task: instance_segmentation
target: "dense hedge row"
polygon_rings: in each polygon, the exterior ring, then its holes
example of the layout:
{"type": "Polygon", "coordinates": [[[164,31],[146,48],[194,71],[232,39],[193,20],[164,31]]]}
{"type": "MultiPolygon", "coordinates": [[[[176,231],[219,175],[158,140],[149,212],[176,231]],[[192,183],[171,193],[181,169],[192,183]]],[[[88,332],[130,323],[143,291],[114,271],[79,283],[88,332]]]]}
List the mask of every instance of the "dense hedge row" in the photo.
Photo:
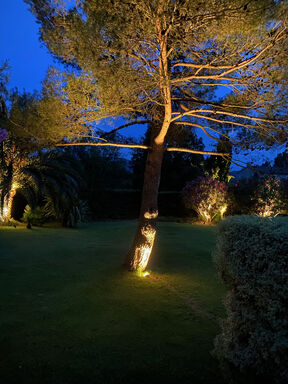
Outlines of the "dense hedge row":
{"type": "Polygon", "coordinates": [[[277,218],[271,219],[252,216],[234,216],[220,223],[218,227],[218,241],[215,259],[220,275],[229,290],[225,302],[227,317],[222,324],[222,331],[215,341],[215,352],[231,382],[256,383],[288,383],[288,218],[277,218]]]}

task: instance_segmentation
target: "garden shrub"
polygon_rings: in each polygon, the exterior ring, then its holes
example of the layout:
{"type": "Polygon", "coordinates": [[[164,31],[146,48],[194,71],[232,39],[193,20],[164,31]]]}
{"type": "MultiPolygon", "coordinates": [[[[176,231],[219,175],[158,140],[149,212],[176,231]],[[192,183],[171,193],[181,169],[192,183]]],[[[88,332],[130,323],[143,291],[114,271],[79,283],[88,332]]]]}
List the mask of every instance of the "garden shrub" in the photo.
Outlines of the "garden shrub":
{"type": "Polygon", "coordinates": [[[235,181],[233,180],[228,187],[229,203],[229,208],[228,215],[235,215],[244,214],[244,215],[248,214],[255,213],[254,208],[256,203],[255,196],[255,192],[259,183],[259,179],[256,174],[255,177],[248,179],[243,179],[235,181]]]}
{"type": "Polygon", "coordinates": [[[45,222],[47,219],[44,208],[38,207],[34,208],[36,209],[30,209],[32,208],[28,205],[26,205],[23,215],[22,220],[23,222],[31,224],[37,226],[42,226],[45,222]]]}
{"type": "Polygon", "coordinates": [[[254,211],[258,216],[267,217],[275,217],[284,210],[283,189],[282,183],[277,177],[273,176],[269,176],[260,180],[260,182],[255,192],[255,197],[256,203],[254,207],[254,211]]]}
{"type": "Polygon", "coordinates": [[[232,383],[288,383],[288,235],[288,218],[280,217],[271,219],[254,216],[235,216],[229,218],[218,225],[218,231],[217,250],[215,254],[215,259],[220,276],[230,291],[225,300],[225,305],[227,312],[227,318],[223,320],[221,334],[216,337],[214,351],[221,363],[222,367],[232,383]]]}
{"type": "Polygon", "coordinates": [[[224,214],[227,208],[227,187],[226,183],[220,181],[208,176],[205,177],[200,177],[188,183],[184,188],[182,192],[184,204],[188,209],[192,209],[196,211],[200,219],[206,223],[209,223],[216,219],[222,219],[224,214]]]}

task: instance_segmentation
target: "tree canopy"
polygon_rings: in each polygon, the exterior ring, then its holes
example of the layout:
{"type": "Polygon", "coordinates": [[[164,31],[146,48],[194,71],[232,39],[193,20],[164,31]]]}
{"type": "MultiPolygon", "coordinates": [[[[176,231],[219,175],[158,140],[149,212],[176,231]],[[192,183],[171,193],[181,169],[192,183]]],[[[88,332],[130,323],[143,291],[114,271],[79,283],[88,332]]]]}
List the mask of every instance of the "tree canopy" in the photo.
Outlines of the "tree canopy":
{"type": "Polygon", "coordinates": [[[285,101],[287,94],[287,5],[286,1],[223,0],[219,1],[165,0],[158,1],[144,0],[115,1],[83,0],[77,2],[77,6],[68,9],[61,2],[42,0],[27,0],[41,25],[41,38],[53,54],[68,67],[65,73],[51,72],[46,84],[45,110],[58,111],[65,124],[57,124],[59,136],[81,133],[99,119],[112,116],[123,116],[131,121],[144,119],[159,120],[164,124],[158,134],[158,140],[163,140],[172,122],[187,125],[206,134],[212,141],[226,136],[226,129],[231,130],[230,138],[241,146],[254,144],[261,138],[267,142],[283,140],[287,137],[287,109],[285,101]],[[241,141],[234,137],[238,131],[242,133],[241,141]]]}

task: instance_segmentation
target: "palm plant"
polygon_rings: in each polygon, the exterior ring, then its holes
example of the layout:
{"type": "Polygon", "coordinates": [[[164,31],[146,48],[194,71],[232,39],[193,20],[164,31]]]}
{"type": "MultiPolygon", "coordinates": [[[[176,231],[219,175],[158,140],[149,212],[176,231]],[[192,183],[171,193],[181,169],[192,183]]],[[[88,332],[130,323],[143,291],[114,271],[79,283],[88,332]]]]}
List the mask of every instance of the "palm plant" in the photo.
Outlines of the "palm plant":
{"type": "Polygon", "coordinates": [[[52,152],[46,151],[33,156],[28,156],[15,166],[13,162],[9,162],[5,167],[2,167],[1,188],[0,192],[2,212],[5,211],[2,220],[9,220],[11,213],[12,199],[17,189],[26,199],[32,210],[36,208],[40,204],[44,205],[46,216],[52,216],[57,220],[61,221],[63,226],[73,227],[84,218],[86,212],[84,203],[79,200],[79,195],[80,187],[84,182],[81,176],[81,165],[74,156],[68,155],[63,151],[56,151],[52,152]],[[9,200],[9,210],[7,206],[7,195],[9,200]]]}
{"type": "Polygon", "coordinates": [[[26,166],[21,169],[21,180],[19,189],[33,210],[41,203],[44,203],[44,211],[47,217],[53,217],[61,222],[63,226],[70,227],[76,226],[77,222],[82,221],[87,213],[85,208],[85,204],[79,198],[80,187],[84,182],[81,176],[81,165],[76,158],[63,152],[58,151],[56,152],[42,152],[36,159],[32,159],[26,166]]]}
{"type": "Polygon", "coordinates": [[[11,213],[12,202],[18,186],[18,182],[21,177],[21,168],[26,164],[27,160],[27,154],[16,146],[14,140],[9,138],[0,144],[0,221],[6,221],[10,219],[11,213]]]}

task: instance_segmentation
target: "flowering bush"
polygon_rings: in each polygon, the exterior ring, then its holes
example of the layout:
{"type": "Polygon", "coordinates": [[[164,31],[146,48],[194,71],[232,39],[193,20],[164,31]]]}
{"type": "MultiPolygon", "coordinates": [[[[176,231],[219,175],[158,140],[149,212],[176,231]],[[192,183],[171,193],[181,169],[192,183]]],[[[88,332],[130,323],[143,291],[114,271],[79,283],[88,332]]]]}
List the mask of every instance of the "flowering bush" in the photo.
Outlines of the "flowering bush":
{"type": "Polygon", "coordinates": [[[217,180],[210,177],[199,177],[192,181],[185,186],[182,192],[183,196],[183,200],[185,205],[188,209],[192,209],[196,211],[201,219],[206,223],[210,223],[217,217],[222,218],[227,208],[227,187],[226,183],[217,180]]]}
{"type": "Polygon", "coordinates": [[[0,128],[0,143],[5,140],[7,139],[8,135],[7,131],[3,129],[0,128]]]}
{"type": "Polygon", "coordinates": [[[264,217],[274,217],[278,215],[284,208],[283,196],[282,190],[282,186],[281,182],[277,177],[273,176],[269,176],[262,179],[259,184],[256,190],[255,195],[256,205],[255,203],[254,209],[255,213],[259,216],[264,217]]]}

